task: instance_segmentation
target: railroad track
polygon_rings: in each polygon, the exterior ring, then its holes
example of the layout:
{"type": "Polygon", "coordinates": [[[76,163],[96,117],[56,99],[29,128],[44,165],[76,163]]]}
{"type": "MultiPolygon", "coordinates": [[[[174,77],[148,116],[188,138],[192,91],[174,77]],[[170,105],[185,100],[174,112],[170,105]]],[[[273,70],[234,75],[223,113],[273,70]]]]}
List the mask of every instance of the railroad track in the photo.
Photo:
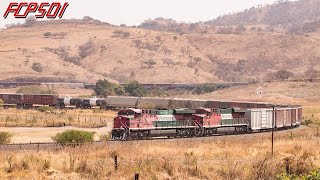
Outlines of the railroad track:
{"type": "MultiPolygon", "coordinates": [[[[178,143],[176,144],[183,143],[190,143],[190,145],[193,143],[203,143],[206,141],[211,141],[231,138],[233,139],[246,140],[259,137],[264,138],[270,138],[271,141],[270,131],[268,132],[257,132],[249,134],[232,134],[234,135],[226,134],[219,134],[212,136],[203,137],[181,138],[171,138],[173,139],[165,138],[156,138],[140,140],[124,141],[117,141],[113,140],[105,141],[96,141],[89,143],[72,143],[68,144],[54,143],[55,142],[49,143],[26,143],[10,144],[6,144],[0,145],[0,151],[6,152],[7,151],[13,152],[24,151],[41,151],[45,150],[52,151],[56,151],[73,148],[81,147],[85,146],[94,147],[102,147],[125,144],[137,144],[145,142],[150,142],[151,144],[156,143],[178,143]]],[[[300,126],[300,127],[284,130],[279,130],[274,132],[281,133],[293,132],[307,128],[306,126],[300,126]]]]}

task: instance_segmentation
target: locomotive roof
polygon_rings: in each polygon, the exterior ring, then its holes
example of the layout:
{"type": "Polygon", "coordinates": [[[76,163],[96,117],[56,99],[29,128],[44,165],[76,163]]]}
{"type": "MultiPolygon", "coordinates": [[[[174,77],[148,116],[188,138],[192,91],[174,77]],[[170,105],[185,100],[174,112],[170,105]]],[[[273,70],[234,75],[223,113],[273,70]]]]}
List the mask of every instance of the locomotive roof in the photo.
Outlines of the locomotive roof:
{"type": "Polygon", "coordinates": [[[143,111],[139,109],[129,108],[125,110],[130,110],[136,113],[141,113],[143,111]]]}

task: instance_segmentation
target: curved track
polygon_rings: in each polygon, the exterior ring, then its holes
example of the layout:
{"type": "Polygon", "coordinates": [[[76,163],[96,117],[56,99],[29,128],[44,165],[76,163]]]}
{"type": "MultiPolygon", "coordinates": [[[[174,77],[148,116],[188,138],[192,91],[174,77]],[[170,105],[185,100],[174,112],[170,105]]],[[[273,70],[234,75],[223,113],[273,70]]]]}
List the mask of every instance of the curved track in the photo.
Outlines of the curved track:
{"type": "MultiPolygon", "coordinates": [[[[213,140],[217,140],[229,138],[241,138],[238,140],[245,139],[250,139],[259,137],[264,138],[269,138],[270,132],[258,132],[250,134],[241,134],[231,135],[223,134],[219,134],[212,136],[203,137],[183,138],[170,139],[168,138],[157,138],[141,140],[127,141],[119,141],[111,140],[104,142],[100,141],[96,141],[91,143],[79,144],[76,143],[72,144],[48,143],[26,143],[12,144],[8,144],[0,145],[0,151],[20,151],[31,150],[35,151],[48,150],[62,150],[68,148],[73,148],[83,146],[97,147],[101,147],[119,144],[126,144],[143,142],[148,141],[152,143],[180,142],[186,140],[190,142],[197,141],[213,140]]],[[[285,130],[279,130],[274,132],[279,133],[284,133],[293,132],[305,129],[309,127],[303,126],[299,127],[285,130]]]]}

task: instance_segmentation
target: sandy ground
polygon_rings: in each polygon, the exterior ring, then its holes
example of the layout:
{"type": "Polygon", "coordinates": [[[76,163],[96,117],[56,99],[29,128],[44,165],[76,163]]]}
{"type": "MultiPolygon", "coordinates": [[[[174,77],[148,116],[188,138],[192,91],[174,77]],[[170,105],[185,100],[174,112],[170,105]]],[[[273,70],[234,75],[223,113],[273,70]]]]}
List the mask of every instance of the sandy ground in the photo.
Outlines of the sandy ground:
{"type": "Polygon", "coordinates": [[[67,130],[73,129],[89,131],[96,132],[95,139],[96,140],[98,140],[100,135],[110,132],[111,128],[112,127],[94,128],[81,128],[67,127],[47,128],[22,128],[20,127],[16,128],[12,128],[0,127],[0,131],[4,131],[9,132],[13,134],[12,141],[10,142],[15,143],[28,143],[33,142],[31,143],[44,142],[52,142],[54,141],[50,138],[60,132],[67,130]]]}

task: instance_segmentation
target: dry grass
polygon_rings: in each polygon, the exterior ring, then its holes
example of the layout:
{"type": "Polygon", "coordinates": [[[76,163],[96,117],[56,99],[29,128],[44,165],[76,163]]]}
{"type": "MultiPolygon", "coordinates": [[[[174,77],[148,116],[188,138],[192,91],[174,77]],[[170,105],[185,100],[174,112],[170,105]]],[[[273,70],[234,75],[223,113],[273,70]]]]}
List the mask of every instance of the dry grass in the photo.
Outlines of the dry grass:
{"type": "Polygon", "coordinates": [[[77,179],[133,179],[135,173],[139,173],[142,179],[268,179],[272,179],[285,171],[286,162],[288,162],[291,174],[304,174],[315,168],[320,168],[320,160],[319,137],[316,137],[316,130],[311,128],[299,128],[301,129],[275,133],[275,153],[273,157],[270,154],[271,149],[270,138],[270,133],[258,134],[247,136],[220,137],[200,139],[185,139],[166,141],[149,141],[129,142],[106,144],[106,147],[82,147],[74,149],[66,149],[59,151],[44,151],[38,152],[28,151],[16,153],[6,152],[0,154],[0,177],[7,179],[16,179],[41,178],[58,179],[62,178],[77,179]],[[119,160],[118,171],[114,171],[114,156],[117,155],[119,160]]]}
{"type": "Polygon", "coordinates": [[[67,125],[65,126],[82,127],[92,127],[90,128],[98,127],[111,126],[113,122],[113,119],[117,112],[112,111],[108,111],[97,109],[93,109],[83,110],[79,109],[75,110],[55,110],[52,112],[40,112],[36,110],[20,110],[11,108],[13,109],[0,109],[0,127],[57,127],[67,125]]]}

